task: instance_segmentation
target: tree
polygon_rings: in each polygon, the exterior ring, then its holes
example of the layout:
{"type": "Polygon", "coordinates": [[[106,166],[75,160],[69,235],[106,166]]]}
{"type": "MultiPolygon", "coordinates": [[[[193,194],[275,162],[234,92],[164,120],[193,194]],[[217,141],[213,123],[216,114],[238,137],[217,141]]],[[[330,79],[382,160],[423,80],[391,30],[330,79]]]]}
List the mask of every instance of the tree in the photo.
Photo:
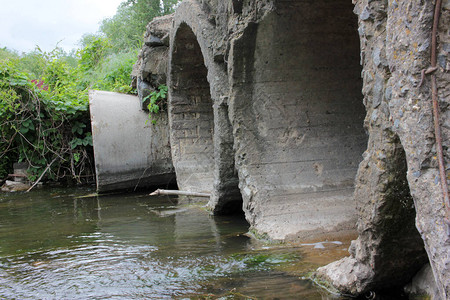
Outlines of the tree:
{"type": "Polygon", "coordinates": [[[154,17],[165,15],[173,12],[176,6],[180,0],[126,0],[120,4],[116,14],[112,17],[103,20],[100,27],[100,31],[109,39],[115,52],[125,52],[130,49],[134,48],[138,48],[141,46],[146,26],[154,17]]]}

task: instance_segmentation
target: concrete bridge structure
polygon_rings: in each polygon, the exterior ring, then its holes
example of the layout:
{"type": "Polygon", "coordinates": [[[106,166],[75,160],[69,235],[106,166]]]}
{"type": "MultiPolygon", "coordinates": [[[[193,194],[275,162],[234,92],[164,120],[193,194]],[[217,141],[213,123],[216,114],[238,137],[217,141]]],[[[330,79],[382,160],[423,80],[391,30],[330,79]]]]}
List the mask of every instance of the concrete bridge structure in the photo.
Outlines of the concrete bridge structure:
{"type": "Polygon", "coordinates": [[[326,233],[351,230],[354,226],[356,218],[352,196],[356,172],[367,143],[367,136],[363,127],[365,112],[362,99],[357,28],[357,22],[349,3],[334,1],[333,5],[316,2],[305,7],[305,2],[279,2],[276,9],[265,11],[259,22],[247,24],[226,41],[228,45],[224,53],[212,46],[224,37],[218,32],[218,25],[199,3],[186,1],[177,10],[172,28],[169,56],[168,84],[170,93],[168,111],[171,134],[172,157],[180,189],[213,192],[210,205],[217,214],[224,213],[235,207],[243,208],[247,218],[255,231],[267,234],[270,238],[282,240],[326,233]],[[323,16],[338,15],[337,20],[323,16]]]}
{"type": "MultiPolygon", "coordinates": [[[[430,66],[431,37],[434,3],[428,2],[358,0],[353,4],[348,0],[289,1],[285,0],[184,0],[174,14],[149,23],[144,46],[133,74],[141,99],[167,77],[169,96],[166,110],[170,136],[171,158],[180,190],[212,193],[209,206],[216,215],[242,210],[254,233],[273,240],[297,241],[315,237],[328,237],[355,232],[359,235],[350,248],[350,256],[320,269],[318,275],[343,292],[357,295],[376,290],[404,285],[427,263],[431,265],[432,281],[436,283],[435,297],[450,298],[450,240],[444,219],[447,210],[439,179],[429,77],[421,78],[422,71],[430,66]]],[[[450,1],[443,1],[438,32],[436,79],[441,113],[440,122],[445,160],[449,159],[450,35],[450,1]]]]}

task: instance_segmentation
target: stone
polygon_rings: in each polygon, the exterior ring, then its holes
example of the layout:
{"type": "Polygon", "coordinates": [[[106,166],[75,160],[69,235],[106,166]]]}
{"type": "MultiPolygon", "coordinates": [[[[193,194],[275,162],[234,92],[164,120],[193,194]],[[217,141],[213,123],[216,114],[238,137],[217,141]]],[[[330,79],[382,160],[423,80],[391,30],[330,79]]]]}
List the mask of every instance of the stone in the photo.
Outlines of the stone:
{"type": "Polygon", "coordinates": [[[3,192],[15,192],[24,191],[28,190],[31,186],[30,184],[22,182],[19,182],[6,180],[4,184],[2,185],[1,190],[3,192]]]}
{"type": "Polygon", "coordinates": [[[140,65],[139,71],[141,75],[137,76],[146,81],[151,85],[156,87],[160,85],[165,83],[166,76],[167,62],[167,47],[150,47],[144,51],[143,56],[143,61],[140,65]],[[152,77],[153,74],[156,77],[152,77]]]}
{"type": "MultiPolygon", "coordinates": [[[[360,14],[359,24],[367,29],[361,33],[362,51],[370,53],[384,47],[390,72],[380,68],[377,54],[371,56],[366,55],[363,64],[364,70],[377,75],[364,78],[363,92],[366,100],[368,113],[372,111],[375,105],[388,108],[384,117],[380,113],[376,120],[372,118],[367,124],[369,135],[368,155],[360,166],[358,179],[361,183],[356,186],[355,197],[358,201],[358,228],[359,236],[349,257],[335,264],[331,264],[319,270],[318,274],[343,291],[350,291],[355,294],[361,294],[373,289],[381,289],[388,286],[400,286],[407,283],[415,272],[412,268],[417,269],[426,261],[419,238],[420,235],[429,260],[435,271],[434,274],[441,299],[449,298],[450,280],[449,275],[449,251],[448,236],[445,232],[445,225],[442,218],[444,214],[440,188],[434,184],[437,173],[437,167],[421,162],[428,161],[435,151],[434,142],[426,143],[433,130],[430,114],[429,81],[419,91],[415,86],[420,78],[421,67],[429,65],[428,51],[433,13],[432,3],[422,6],[398,2],[392,7],[383,7],[383,1],[356,1],[357,11],[362,11],[369,6],[379,6],[380,22],[375,26],[366,14],[360,14]],[[406,162],[401,173],[408,183],[415,213],[401,219],[408,220],[409,236],[417,236],[409,241],[408,254],[400,252],[395,254],[396,245],[405,245],[397,239],[403,236],[400,230],[388,224],[400,217],[391,205],[386,209],[382,209],[386,202],[384,186],[397,175],[389,175],[399,171],[398,167],[388,170],[385,158],[396,157],[388,154],[383,160],[375,159],[375,153],[388,150],[392,142],[403,149],[406,162]],[[361,274],[352,282],[342,279],[347,276],[333,277],[333,272],[342,272],[349,273],[357,264],[373,268],[373,274],[361,274]],[[384,257],[396,262],[395,271],[390,271],[388,265],[379,264],[375,261],[384,257]],[[374,99],[388,82],[394,83],[389,86],[389,98],[386,90],[384,99],[374,99]],[[393,274],[392,278],[379,279],[389,272],[393,274]],[[413,112],[421,108],[417,105],[425,105],[421,114],[413,112]],[[417,52],[411,49],[413,44],[420,45],[417,52]],[[393,140],[388,138],[392,134],[399,136],[393,140]],[[413,104],[407,105],[407,99],[413,99],[413,104]],[[420,14],[422,18],[410,18],[416,14],[420,14]],[[411,259],[396,260],[396,256],[411,259]],[[374,32],[385,33],[375,36],[374,32]],[[398,274],[403,274],[404,278],[400,279],[398,274]],[[378,128],[387,128],[380,132],[378,128]],[[370,92],[372,87],[375,92],[370,92]]],[[[448,99],[449,77],[447,73],[437,73],[440,97],[448,99]]],[[[443,9],[441,18],[442,28],[449,28],[449,12],[443,9]]],[[[444,135],[448,137],[448,129],[442,127],[444,135]]],[[[441,116],[446,115],[446,108],[442,107],[443,111],[441,116]]],[[[396,211],[404,213],[400,206],[396,211]]],[[[440,41],[444,43],[449,39],[444,38],[440,41]]],[[[405,223],[399,220],[405,230],[405,223]]],[[[411,207],[411,203],[405,207],[411,207]]]]}
{"type": "Polygon", "coordinates": [[[167,34],[162,37],[161,40],[164,46],[169,47],[170,45],[170,36],[168,32],[167,34]]]}
{"type": "Polygon", "coordinates": [[[150,35],[152,35],[157,38],[162,39],[171,29],[173,21],[173,14],[163,16],[154,18],[147,26],[147,31],[145,35],[146,37],[150,35]]]}
{"type": "Polygon", "coordinates": [[[371,19],[371,14],[368,8],[369,7],[365,7],[361,13],[360,15],[360,19],[364,21],[369,19],[370,17],[371,19]]]}
{"type": "Polygon", "coordinates": [[[151,85],[147,82],[138,77],[137,80],[137,89],[140,105],[141,103],[141,109],[145,111],[148,111],[148,104],[150,103],[150,99],[148,97],[152,91],[154,91],[151,85]]]}
{"type": "Polygon", "coordinates": [[[146,111],[148,102],[144,103],[143,99],[152,91],[157,89],[161,85],[166,84],[167,72],[167,67],[169,40],[169,33],[173,20],[173,15],[164,16],[155,18],[147,25],[144,37],[144,44],[139,54],[138,59],[133,68],[132,75],[131,73],[133,87],[137,88],[139,99],[142,104],[142,109],[146,111]]]}
{"type": "Polygon", "coordinates": [[[164,46],[164,44],[161,39],[153,35],[149,35],[145,40],[145,45],[151,47],[155,47],[164,46]]]}

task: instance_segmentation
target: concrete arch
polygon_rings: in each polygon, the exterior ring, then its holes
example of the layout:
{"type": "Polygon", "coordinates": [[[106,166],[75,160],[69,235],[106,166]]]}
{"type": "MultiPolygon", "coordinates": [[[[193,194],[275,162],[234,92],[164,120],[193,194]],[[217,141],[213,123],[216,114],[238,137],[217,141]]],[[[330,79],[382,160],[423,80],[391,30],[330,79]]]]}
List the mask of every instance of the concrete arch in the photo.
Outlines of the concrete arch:
{"type": "Polygon", "coordinates": [[[207,78],[208,71],[205,66],[200,48],[192,31],[184,22],[177,30],[173,46],[172,58],[170,62],[171,66],[171,91],[169,99],[169,118],[171,129],[171,147],[179,187],[183,190],[190,190],[206,192],[211,192],[214,176],[214,146],[213,142],[214,124],[213,102],[210,93],[210,88],[207,78]]]}
{"type": "Polygon", "coordinates": [[[242,209],[242,201],[238,187],[238,181],[234,166],[232,129],[229,121],[227,109],[228,89],[228,79],[224,62],[216,62],[210,46],[217,33],[215,27],[208,21],[207,17],[196,1],[183,1],[177,9],[171,34],[169,61],[169,121],[171,132],[171,146],[174,165],[180,189],[198,191],[212,192],[210,204],[215,213],[226,213],[231,210],[242,209]]]}
{"type": "Polygon", "coordinates": [[[306,238],[313,235],[354,231],[356,221],[355,203],[353,199],[354,181],[362,155],[367,145],[367,137],[362,123],[366,114],[363,104],[361,72],[357,20],[352,11],[352,4],[345,0],[335,1],[274,1],[276,9],[268,14],[258,23],[250,23],[241,36],[232,41],[230,50],[229,67],[231,81],[230,114],[234,130],[237,165],[246,216],[252,226],[260,233],[267,233],[272,239],[306,238]]]}

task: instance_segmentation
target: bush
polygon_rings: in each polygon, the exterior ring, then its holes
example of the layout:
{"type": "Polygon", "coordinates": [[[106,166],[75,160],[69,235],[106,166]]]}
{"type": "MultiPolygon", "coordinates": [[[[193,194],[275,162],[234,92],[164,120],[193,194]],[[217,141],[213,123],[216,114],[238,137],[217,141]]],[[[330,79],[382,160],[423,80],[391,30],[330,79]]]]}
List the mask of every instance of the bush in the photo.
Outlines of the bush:
{"type": "Polygon", "coordinates": [[[9,163],[2,163],[1,170],[3,177],[10,167],[12,158],[30,163],[29,176],[33,181],[45,171],[48,179],[55,180],[63,178],[72,178],[81,183],[83,178],[93,175],[92,160],[92,139],[90,131],[87,90],[80,90],[76,83],[78,69],[70,68],[64,60],[59,57],[60,51],[54,51],[50,53],[43,53],[41,57],[46,63],[42,72],[43,78],[33,78],[30,74],[20,71],[20,59],[7,59],[0,61],[0,129],[1,133],[0,148],[0,157],[9,163]]]}
{"type": "MultiPolygon", "coordinates": [[[[130,86],[132,68],[137,58],[138,50],[142,43],[142,35],[148,22],[154,17],[172,12],[180,0],[124,0],[113,18],[103,20],[98,34],[88,34],[82,37],[82,50],[68,54],[58,47],[50,52],[44,52],[38,47],[32,52],[20,55],[15,51],[0,47],[0,180],[12,171],[12,163],[16,161],[27,161],[30,165],[30,179],[34,180],[44,172],[47,179],[56,180],[71,178],[79,182],[84,178],[93,178],[94,169],[92,165],[93,158],[92,141],[88,108],[88,89],[97,89],[127,93],[136,93],[130,86]]],[[[155,114],[163,107],[168,87],[162,86],[151,97],[150,111],[155,114]]]]}
{"type": "Polygon", "coordinates": [[[102,63],[95,68],[91,69],[87,72],[84,73],[84,79],[90,89],[94,89],[119,92],[124,93],[135,93],[137,92],[130,87],[131,79],[131,74],[133,66],[136,61],[138,53],[137,48],[126,52],[110,54],[102,59],[102,63]]]}

